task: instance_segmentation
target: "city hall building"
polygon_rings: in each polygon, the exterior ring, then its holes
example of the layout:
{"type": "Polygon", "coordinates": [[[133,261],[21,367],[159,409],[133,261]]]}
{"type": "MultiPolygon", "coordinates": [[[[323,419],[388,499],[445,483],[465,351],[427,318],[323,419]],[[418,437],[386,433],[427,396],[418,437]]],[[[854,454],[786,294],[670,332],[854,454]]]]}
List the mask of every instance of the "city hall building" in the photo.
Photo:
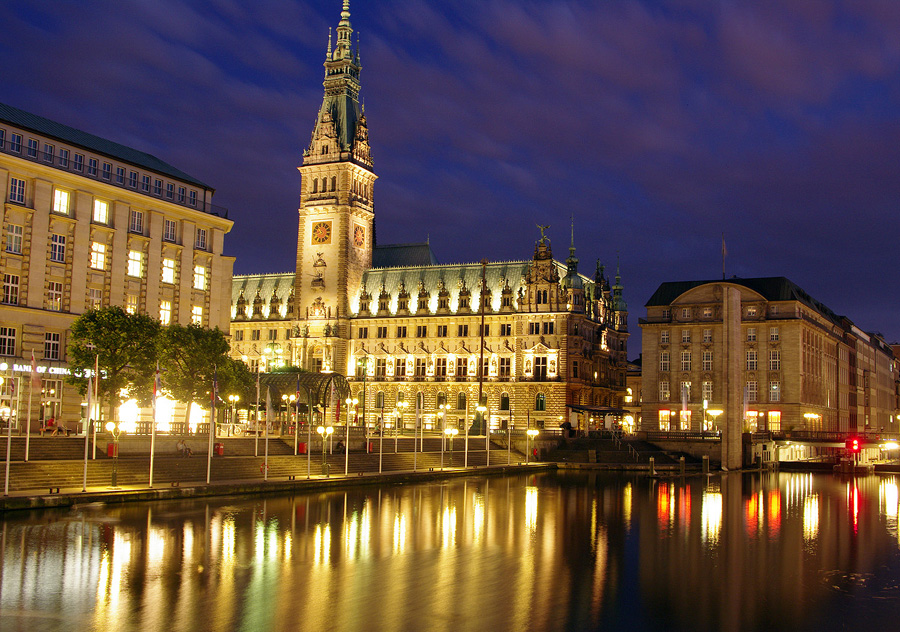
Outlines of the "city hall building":
{"type": "Polygon", "coordinates": [[[368,122],[359,102],[360,66],[358,51],[351,47],[350,9],[345,1],[333,50],[329,39],[325,65],[324,96],[302,164],[295,273],[234,276],[232,292],[232,354],[260,372],[276,366],[296,366],[308,371],[343,373],[351,377],[353,394],[369,427],[381,420],[387,426],[436,428],[444,424],[458,427],[472,419],[481,400],[493,428],[556,427],[565,420],[582,429],[595,427],[621,412],[626,387],[627,311],[618,270],[612,283],[599,263],[591,277],[579,273],[573,238],[565,262],[556,260],[543,226],[534,246],[523,244],[523,260],[439,265],[429,244],[385,245],[375,244],[375,173],[368,134],[368,122]]]}
{"type": "MultiPolygon", "coordinates": [[[[63,380],[68,371],[66,352],[70,325],[87,310],[115,306],[156,317],[164,324],[193,322],[227,331],[230,320],[229,303],[233,258],[223,256],[224,237],[232,227],[223,210],[212,205],[213,188],[151,155],[0,103],[0,186],[5,193],[0,254],[2,293],[0,300],[0,364],[0,376],[4,377],[0,414],[23,430],[31,379],[21,379],[22,389],[12,390],[13,378],[30,375],[32,352],[43,379],[40,393],[31,393],[33,422],[55,416],[74,430],[85,414],[83,397],[63,380]]],[[[150,412],[129,403],[120,418],[150,419],[150,412]]],[[[174,401],[160,416],[161,424],[174,412],[174,401]]]]}
{"type": "Polygon", "coordinates": [[[849,318],[838,315],[785,277],[735,278],[725,280],[670,282],[662,283],[646,304],[647,314],[642,320],[642,430],[712,431],[721,428],[727,415],[740,415],[744,432],[765,431],[779,432],[793,430],[856,432],[897,432],[895,366],[892,350],[879,335],[861,331],[849,318]],[[733,305],[725,298],[731,292],[733,305]]]}

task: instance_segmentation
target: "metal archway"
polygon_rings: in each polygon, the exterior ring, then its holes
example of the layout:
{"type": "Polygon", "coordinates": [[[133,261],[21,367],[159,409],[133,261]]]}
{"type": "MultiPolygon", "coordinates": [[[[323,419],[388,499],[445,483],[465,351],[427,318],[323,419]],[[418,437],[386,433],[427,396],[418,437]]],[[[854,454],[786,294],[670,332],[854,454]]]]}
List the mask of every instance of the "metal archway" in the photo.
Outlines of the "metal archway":
{"type": "Polygon", "coordinates": [[[285,372],[260,374],[260,398],[266,389],[270,389],[273,401],[285,395],[296,394],[299,404],[301,394],[305,395],[305,402],[310,410],[318,406],[325,408],[342,401],[350,395],[350,388],[345,376],[337,373],[285,372]]]}

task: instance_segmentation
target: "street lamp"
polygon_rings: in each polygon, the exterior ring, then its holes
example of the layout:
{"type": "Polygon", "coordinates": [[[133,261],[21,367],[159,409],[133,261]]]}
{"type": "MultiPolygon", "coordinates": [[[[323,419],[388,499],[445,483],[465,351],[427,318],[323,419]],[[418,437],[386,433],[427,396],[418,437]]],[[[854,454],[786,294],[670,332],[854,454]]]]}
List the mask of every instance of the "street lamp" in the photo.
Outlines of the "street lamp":
{"type": "MultiPolygon", "coordinates": [[[[450,449],[450,453],[449,466],[452,467],[453,455],[453,439],[459,432],[457,428],[448,427],[444,429],[444,433],[449,440],[450,449]]],[[[443,450],[442,452],[442,468],[443,466],[443,450]]]]}
{"type": "Polygon", "coordinates": [[[326,458],[326,443],[327,439],[334,431],[333,427],[329,426],[326,427],[321,425],[317,427],[317,433],[322,437],[322,471],[324,476],[329,476],[329,467],[326,458]]]}
{"type": "Polygon", "coordinates": [[[719,416],[723,414],[724,411],[720,409],[710,409],[706,411],[708,415],[713,418],[713,425],[717,427],[717,420],[719,416]]]}
{"type": "Polygon", "coordinates": [[[124,422],[119,421],[115,422],[110,421],[106,423],[105,427],[107,431],[112,433],[114,441],[113,466],[111,481],[111,487],[115,488],[117,485],[117,468],[119,448],[119,434],[124,431],[124,422]]]}
{"type": "MultiPolygon", "coordinates": [[[[345,477],[349,472],[349,444],[350,438],[349,434],[350,422],[350,417],[351,405],[355,410],[358,405],[358,398],[351,398],[348,396],[345,401],[347,408],[345,439],[345,477]]],[[[356,414],[358,415],[358,409],[356,414]]]]}
{"type": "Polygon", "coordinates": [[[526,464],[530,463],[529,462],[530,453],[529,440],[533,442],[539,433],[539,430],[532,428],[527,430],[526,435],[526,464]]]}
{"type": "MultiPolygon", "coordinates": [[[[368,367],[368,363],[367,356],[364,356],[357,359],[357,367],[361,369],[363,386],[362,395],[363,410],[362,423],[363,427],[367,428],[366,421],[366,405],[367,401],[366,392],[366,382],[368,367]]],[[[366,434],[368,433],[366,429],[366,434]]]]}
{"type": "Polygon", "coordinates": [[[240,399],[239,395],[233,394],[228,396],[228,400],[231,402],[232,408],[231,423],[231,427],[229,431],[229,436],[233,434],[234,428],[236,421],[236,404],[240,399]]]}

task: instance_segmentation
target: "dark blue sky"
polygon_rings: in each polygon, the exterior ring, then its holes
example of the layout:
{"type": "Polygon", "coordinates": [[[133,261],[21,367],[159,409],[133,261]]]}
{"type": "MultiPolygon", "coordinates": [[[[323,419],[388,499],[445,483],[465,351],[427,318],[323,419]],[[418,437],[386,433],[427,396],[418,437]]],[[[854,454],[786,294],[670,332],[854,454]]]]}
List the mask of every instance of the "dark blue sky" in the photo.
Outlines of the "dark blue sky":
{"type": "MultiPolygon", "coordinates": [[[[598,257],[613,268],[619,257],[634,333],[646,300],[662,281],[721,278],[721,233],[727,241],[726,274],[749,277],[784,275],[862,328],[899,341],[897,241],[900,179],[900,2],[893,0],[580,1],[576,0],[351,0],[352,26],[361,38],[362,84],[375,162],[377,235],[380,244],[429,240],[441,262],[529,258],[538,234],[535,223],[550,224],[555,256],[564,259],[569,243],[569,216],[574,214],[580,271],[590,274],[598,257]]],[[[4,0],[0,5],[1,101],[155,154],[217,189],[215,202],[230,209],[235,226],[226,243],[237,273],[293,271],[300,164],[321,98],[326,32],[339,21],[341,1],[237,0],[4,0]]],[[[640,352],[636,334],[628,356],[640,352]]]]}

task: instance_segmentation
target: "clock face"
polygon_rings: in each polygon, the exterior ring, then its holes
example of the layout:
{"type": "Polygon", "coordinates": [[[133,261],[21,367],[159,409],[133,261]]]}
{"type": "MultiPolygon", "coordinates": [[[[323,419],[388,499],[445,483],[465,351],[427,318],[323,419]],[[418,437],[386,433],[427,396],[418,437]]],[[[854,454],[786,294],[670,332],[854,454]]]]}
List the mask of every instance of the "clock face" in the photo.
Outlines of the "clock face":
{"type": "Polygon", "coordinates": [[[314,223],[312,226],[312,242],[315,244],[327,244],[331,243],[331,222],[320,221],[314,223]]]}
{"type": "Polygon", "coordinates": [[[354,242],[357,247],[362,247],[365,242],[365,229],[359,225],[354,228],[354,242]]]}

